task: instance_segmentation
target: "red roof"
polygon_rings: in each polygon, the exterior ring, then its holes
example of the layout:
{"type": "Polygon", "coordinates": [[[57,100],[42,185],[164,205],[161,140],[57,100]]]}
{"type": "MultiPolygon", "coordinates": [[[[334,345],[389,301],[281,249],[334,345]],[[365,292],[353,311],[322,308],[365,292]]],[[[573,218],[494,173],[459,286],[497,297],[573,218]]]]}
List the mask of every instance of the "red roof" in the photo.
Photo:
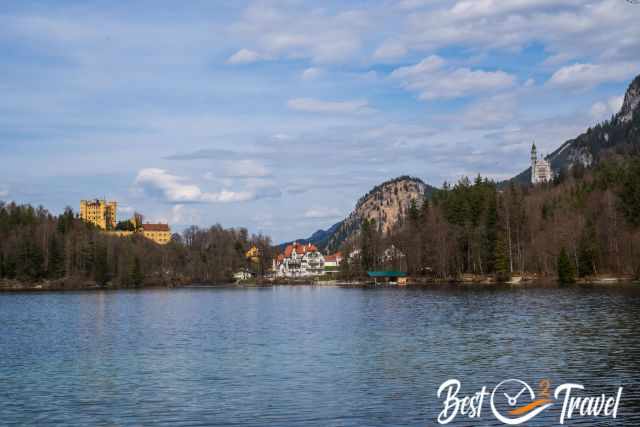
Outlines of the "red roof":
{"type": "Polygon", "coordinates": [[[170,232],[169,225],[167,224],[143,224],[143,227],[144,231],[166,232],[170,232]]]}
{"type": "Polygon", "coordinates": [[[338,262],[342,259],[342,255],[341,252],[337,252],[334,254],[330,255],[326,255],[324,258],[326,262],[338,262]]]}
{"type": "Polygon", "coordinates": [[[293,251],[293,246],[291,245],[287,245],[284,252],[284,257],[288,258],[289,257],[290,257],[293,251]]]}
{"type": "Polygon", "coordinates": [[[316,246],[310,243],[306,245],[302,245],[295,242],[292,244],[286,246],[284,253],[284,257],[289,258],[292,254],[295,249],[297,254],[302,255],[308,252],[317,252],[318,250],[316,246]]]}

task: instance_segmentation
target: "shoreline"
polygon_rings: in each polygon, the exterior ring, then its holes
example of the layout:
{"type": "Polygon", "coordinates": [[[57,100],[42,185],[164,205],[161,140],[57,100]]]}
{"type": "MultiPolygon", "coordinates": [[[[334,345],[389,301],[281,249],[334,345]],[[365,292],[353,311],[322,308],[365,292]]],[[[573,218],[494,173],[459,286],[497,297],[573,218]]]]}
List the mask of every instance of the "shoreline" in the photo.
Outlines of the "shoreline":
{"type": "MultiPolygon", "coordinates": [[[[409,277],[406,284],[398,284],[394,282],[382,283],[376,283],[366,280],[318,280],[313,278],[303,279],[283,279],[246,282],[205,283],[187,280],[183,278],[172,280],[147,280],[142,286],[119,286],[111,285],[101,286],[94,282],[75,279],[63,279],[52,281],[26,282],[4,279],[0,280],[0,293],[23,292],[51,292],[84,291],[163,289],[234,287],[242,288],[284,286],[311,286],[357,288],[381,288],[386,287],[403,288],[450,285],[455,286],[475,287],[496,286],[524,286],[557,283],[557,277],[532,276],[515,277],[510,281],[500,282],[491,277],[483,276],[475,276],[471,279],[467,277],[455,280],[415,278],[409,277]]],[[[640,281],[631,276],[600,275],[601,276],[578,279],[573,285],[614,285],[640,283],[640,281]]]]}

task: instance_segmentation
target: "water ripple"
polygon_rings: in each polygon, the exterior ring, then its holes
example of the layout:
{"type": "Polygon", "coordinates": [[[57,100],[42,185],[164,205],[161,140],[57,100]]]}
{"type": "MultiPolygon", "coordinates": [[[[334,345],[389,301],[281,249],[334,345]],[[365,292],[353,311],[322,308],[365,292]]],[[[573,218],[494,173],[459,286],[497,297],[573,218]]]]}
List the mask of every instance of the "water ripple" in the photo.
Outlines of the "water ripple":
{"type": "MultiPolygon", "coordinates": [[[[640,309],[640,286],[609,287],[466,288],[451,286],[399,289],[374,289],[306,287],[277,287],[265,289],[197,289],[0,295],[0,423],[4,425],[34,425],[309,426],[335,426],[434,425],[442,403],[435,397],[438,386],[449,377],[461,379],[466,394],[508,378],[518,378],[533,384],[546,377],[554,384],[580,382],[593,394],[614,393],[620,385],[625,387],[618,420],[585,418],[571,420],[569,425],[640,425],[640,335],[637,328],[640,309]]],[[[499,425],[485,404],[481,420],[458,419],[454,425],[499,425]]],[[[559,409],[556,405],[527,425],[558,425],[559,409]]]]}

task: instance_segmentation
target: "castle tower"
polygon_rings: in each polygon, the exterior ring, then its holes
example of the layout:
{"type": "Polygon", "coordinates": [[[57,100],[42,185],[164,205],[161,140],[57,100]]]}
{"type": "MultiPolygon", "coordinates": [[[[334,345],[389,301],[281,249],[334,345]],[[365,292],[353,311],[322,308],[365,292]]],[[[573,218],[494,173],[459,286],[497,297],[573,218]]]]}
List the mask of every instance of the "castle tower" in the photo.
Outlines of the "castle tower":
{"type": "Polygon", "coordinates": [[[531,153],[531,157],[532,165],[537,159],[537,148],[534,141],[532,146],[531,153]]]}
{"type": "Polygon", "coordinates": [[[532,146],[531,153],[531,181],[533,184],[537,183],[537,172],[536,168],[537,160],[537,149],[534,141],[532,146]]]}
{"type": "Polygon", "coordinates": [[[94,200],[81,200],[80,205],[80,218],[86,222],[93,224],[99,228],[104,230],[116,228],[117,202],[96,199],[94,200]]]}

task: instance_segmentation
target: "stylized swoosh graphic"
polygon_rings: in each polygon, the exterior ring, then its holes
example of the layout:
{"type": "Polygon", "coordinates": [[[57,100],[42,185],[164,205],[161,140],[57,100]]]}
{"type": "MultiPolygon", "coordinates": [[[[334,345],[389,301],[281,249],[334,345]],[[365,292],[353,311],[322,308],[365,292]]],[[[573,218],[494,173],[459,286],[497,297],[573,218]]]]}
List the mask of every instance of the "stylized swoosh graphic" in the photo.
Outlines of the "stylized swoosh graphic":
{"type": "Polygon", "coordinates": [[[524,414],[529,412],[540,406],[553,402],[551,400],[547,399],[538,399],[522,407],[514,409],[509,412],[512,415],[516,415],[516,416],[524,414]]]}

